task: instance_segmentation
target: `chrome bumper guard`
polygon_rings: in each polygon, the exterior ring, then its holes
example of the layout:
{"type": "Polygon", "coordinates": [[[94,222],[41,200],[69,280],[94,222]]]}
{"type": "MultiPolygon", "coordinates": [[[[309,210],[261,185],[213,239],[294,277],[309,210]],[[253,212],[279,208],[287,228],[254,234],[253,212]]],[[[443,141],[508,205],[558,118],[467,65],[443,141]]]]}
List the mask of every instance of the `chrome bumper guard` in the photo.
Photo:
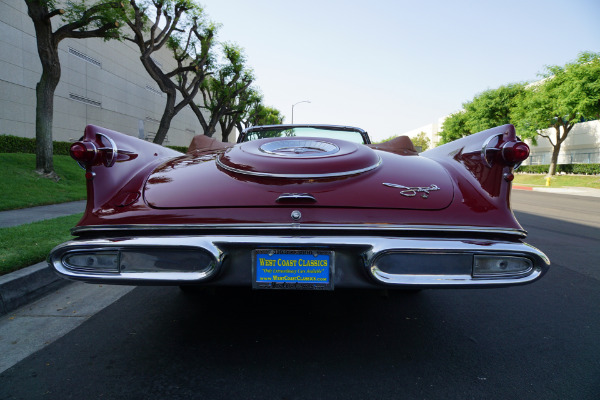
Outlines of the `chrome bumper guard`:
{"type": "Polygon", "coordinates": [[[330,237],[326,236],[266,236],[216,235],[212,236],[133,237],[102,239],[77,239],[57,246],[48,257],[49,264],[63,277],[76,280],[121,284],[192,284],[197,283],[251,285],[252,250],[264,248],[300,249],[330,249],[341,259],[336,261],[335,287],[449,287],[462,286],[467,287],[506,286],[533,282],[547,272],[551,261],[536,248],[518,241],[496,241],[481,239],[406,238],[361,236],[330,237]]]}

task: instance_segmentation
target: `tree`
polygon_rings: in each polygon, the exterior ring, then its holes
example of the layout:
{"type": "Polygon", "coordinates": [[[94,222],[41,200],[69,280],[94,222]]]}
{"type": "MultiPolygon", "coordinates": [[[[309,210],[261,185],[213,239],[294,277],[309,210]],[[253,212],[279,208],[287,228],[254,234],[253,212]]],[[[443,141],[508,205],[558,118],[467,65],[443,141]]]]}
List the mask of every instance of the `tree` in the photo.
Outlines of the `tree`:
{"type": "Polygon", "coordinates": [[[132,36],[125,36],[124,39],[135,43],[141,52],[140,59],[145,69],[167,98],[159,128],[154,139],[154,143],[162,144],[170,127],[171,122],[175,115],[192,102],[199,90],[200,86],[211,72],[213,57],[211,51],[216,30],[216,25],[207,21],[202,8],[191,0],[130,0],[129,6],[123,8],[123,17],[132,32],[132,36]],[[151,55],[165,46],[171,50],[178,66],[170,71],[163,71],[151,55]],[[155,15],[152,22],[147,15],[155,15]],[[178,92],[183,97],[177,102],[178,92]],[[154,8],[151,13],[150,6],[154,8]]]}
{"type": "Polygon", "coordinates": [[[262,97],[257,90],[251,87],[249,87],[240,93],[235,100],[235,104],[230,113],[222,115],[219,120],[222,136],[222,141],[228,141],[230,135],[233,131],[234,128],[239,127],[242,121],[248,114],[252,110],[254,106],[262,101],[262,97]]]}
{"type": "Polygon", "coordinates": [[[444,121],[440,135],[442,139],[440,143],[446,143],[468,135],[498,126],[511,123],[511,110],[515,107],[518,97],[523,93],[525,85],[522,83],[516,83],[500,86],[499,88],[487,90],[477,95],[470,101],[463,104],[463,110],[453,114],[444,121]]]}
{"type": "Polygon", "coordinates": [[[278,125],[283,123],[284,118],[279,110],[264,105],[262,95],[255,89],[251,88],[246,92],[247,96],[239,103],[245,105],[235,120],[235,126],[240,133],[245,129],[251,126],[272,125],[278,125]]]}
{"type": "Polygon", "coordinates": [[[266,106],[261,103],[257,103],[249,112],[246,118],[242,122],[245,129],[251,126],[272,125],[279,125],[283,123],[284,117],[279,110],[272,107],[266,106]]]}
{"type": "Polygon", "coordinates": [[[444,144],[471,134],[473,133],[467,127],[467,118],[465,109],[460,111],[452,114],[445,119],[442,125],[439,135],[441,137],[440,144],[444,144]]]}
{"type": "Polygon", "coordinates": [[[429,148],[430,142],[430,140],[425,132],[420,132],[416,137],[412,138],[412,140],[413,144],[417,147],[419,147],[421,152],[425,151],[429,148]]]}
{"type": "Polygon", "coordinates": [[[33,22],[35,29],[38,53],[42,66],[42,74],[36,86],[36,171],[52,178],[58,178],[54,172],[52,135],[54,94],[61,77],[61,69],[58,50],[59,43],[66,38],[82,39],[96,37],[107,39],[119,38],[119,10],[121,6],[120,2],[102,0],[94,2],[89,5],[83,0],[67,2],[68,9],[57,8],[55,0],[25,0],[28,8],[28,13],[33,22]],[[60,17],[61,23],[57,22],[55,17],[60,17]]]}
{"type": "MultiPolygon", "coordinates": [[[[210,77],[204,81],[200,87],[204,104],[200,105],[192,102],[191,107],[198,119],[206,136],[212,137],[216,130],[217,124],[225,119],[237,115],[241,112],[240,105],[240,99],[243,93],[247,91],[254,79],[252,72],[245,65],[245,58],[242,51],[238,46],[231,44],[223,44],[224,63],[216,68],[216,72],[210,77]],[[208,117],[203,116],[202,109],[208,110],[208,117]]],[[[230,132],[235,124],[235,118],[230,118],[231,128],[226,128],[230,132]]]]}
{"type": "Polygon", "coordinates": [[[542,80],[529,86],[519,100],[514,110],[513,115],[516,121],[517,132],[523,137],[528,137],[534,139],[538,135],[547,139],[553,148],[549,173],[550,177],[555,174],[561,146],[576,123],[580,122],[586,119],[597,119],[600,115],[600,53],[585,52],[580,54],[577,60],[562,66],[547,66],[542,80]]]}
{"type": "Polygon", "coordinates": [[[514,84],[503,85],[496,89],[487,90],[475,96],[471,102],[463,104],[466,114],[466,127],[472,133],[483,131],[495,127],[511,123],[511,110],[515,107],[517,99],[523,92],[525,87],[525,83],[512,83],[514,84]]]}

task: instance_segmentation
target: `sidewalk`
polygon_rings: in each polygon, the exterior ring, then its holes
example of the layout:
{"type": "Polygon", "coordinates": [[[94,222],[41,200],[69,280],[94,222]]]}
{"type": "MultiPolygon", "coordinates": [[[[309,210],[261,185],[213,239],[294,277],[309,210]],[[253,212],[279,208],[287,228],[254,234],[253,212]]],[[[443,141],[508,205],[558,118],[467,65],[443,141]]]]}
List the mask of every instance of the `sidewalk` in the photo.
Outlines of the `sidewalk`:
{"type": "MultiPolygon", "coordinates": [[[[44,262],[4,275],[0,277],[0,316],[8,313],[15,309],[36,299],[71,282],[61,278],[44,262]]],[[[0,212],[0,228],[15,226],[84,212],[86,201],[79,201],[14,210],[0,212]]]]}
{"type": "Polygon", "coordinates": [[[0,211],[0,228],[15,226],[58,217],[70,215],[82,212],[85,210],[86,200],[82,200],[80,201],[70,202],[50,205],[40,206],[30,208],[4,211],[0,211]]]}

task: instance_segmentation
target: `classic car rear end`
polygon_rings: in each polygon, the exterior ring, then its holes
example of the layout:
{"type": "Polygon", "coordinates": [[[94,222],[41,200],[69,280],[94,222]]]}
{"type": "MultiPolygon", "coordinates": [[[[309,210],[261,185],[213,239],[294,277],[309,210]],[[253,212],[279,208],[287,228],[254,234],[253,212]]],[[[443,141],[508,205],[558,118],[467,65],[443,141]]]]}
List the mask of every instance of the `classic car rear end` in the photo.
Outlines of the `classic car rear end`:
{"type": "Polygon", "coordinates": [[[522,242],[526,234],[511,213],[509,201],[513,167],[528,157],[528,146],[516,138],[513,126],[508,125],[485,131],[436,148],[418,155],[406,137],[382,145],[370,145],[367,133],[357,128],[330,126],[289,126],[255,127],[245,132],[234,147],[198,137],[186,155],[90,124],[86,129],[84,139],[72,145],[72,156],[87,170],[88,202],[85,215],[73,232],[77,238],[54,249],[48,259],[59,274],[71,279],[105,283],[251,286],[257,289],[301,289],[328,290],[344,287],[380,288],[469,287],[492,287],[532,282],[546,273],[550,261],[538,250],[522,242]]]}

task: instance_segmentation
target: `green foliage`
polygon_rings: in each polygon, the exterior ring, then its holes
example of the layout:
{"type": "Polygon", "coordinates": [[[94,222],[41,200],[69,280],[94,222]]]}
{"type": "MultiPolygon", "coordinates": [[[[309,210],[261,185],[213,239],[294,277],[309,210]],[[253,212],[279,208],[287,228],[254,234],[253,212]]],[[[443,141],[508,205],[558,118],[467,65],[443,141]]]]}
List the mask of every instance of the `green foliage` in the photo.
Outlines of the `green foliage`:
{"type": "Polygon", "coordinates": [[[81,200],[86,197],[86,191],[84,171],[79,166],[70,156],[54,156],[55,171],[61,179],[57,182],[43,177],[34,171],[35,167],[35,154],[0,153],[0,165],[2,165],[2,174],[0,174],[0,190],[2,194],[0,198],[0,210],[5,210],[30,207],[47,204],[52,204],[70,201],[81,200]]]}
{"type": "Polygon", "coordinates": [[[524,92],[525,84],[521,83],[516,83],[501,86],[496,89],[491,89],[476,95],[472,101],[464,104],[463,105],[467,115],[466,128],[473,133],[483,131],[495,127],[511,123],[510,113],[516,104],[518,97],[524,92]]]}
{"type": "Polygon", "coordinates": [[[557,137],[550,141],[555,145],[567,138],[564,130],[569,130],[576,123],[586,119],[596,119],[600,114],[600,53],[582,53],[576,61],[562,66],[547,66],[543,75],[544,79],[529,86],[518,100],[517,105],[513,111],[518,133],[524,137],[534,137],[539,134],[541,130],[552,128],[556,129],[557,137]]]}
{"type": "Polygon", "coordinates": [[[430,144],[430,140],[425,132],[420,132],[417,136],[411,139],[414,145],[419,148],[420,146],[421,152],[425,151],[429,148],[430,144]]]}
{"type": "Polygon", "coordinates": [[[19,226],[4,228],[0,228],[0,243],[2,243],[0,250],[0,275],[6,274],[11,272],[34,264],[45,260],[49,252],[57,245],[71,239],[70,229],[75,226],[82,216],[82,214],[67,216],[33,223],[19,226]],[[27,241],[22,239],[27,237],[27,241]]]}
{"type": "Polygon", "coordinates": [[[210,66],[214,63],[214,55],[211,51],[213,39],[219,27],[219,25],[209,20],[202,7],[192,1],[187,0],[183,1],[180,0],[167,11],[174,21],[175,27],[168,37],[167,42],[167,46],[173,53],[175,59],[188,62],[190,66],[200,66],[200,64],[210,66]],[[184,10],[181,14],[178,20],[176,20],[178,10],[184,10]]]}
{"type": "Polygon", "coordinates": [[[208,113],[207,119],[200,112],[196,112],[206,136],[212,136],[218,122],[223,133],[223,140],[227,140],[230,133],[235,126],[239,126],[244,118],[255,103],[260,102],[261,97],[257,90],[250,87],[254,79],[253,71],[246,66],[246,59],[242,49],[237,45],[229,43],[222,43],[222,49],[223,59],[216,66],[212,76],[204,80],[200,87],[203,98],[203,103],[196,106],[205,109],[208,113]]]}
{"type": "Polygon", "coordinates": [[[180,152],[182,153],[186,153],[188,149],[188,147],[182,146],[164,146],[180,152]]]}
{"type": "Polygon", "coordinates": [[[213,78],[205,81],[203,88],[210,93],[205,96],[207,109],[212,112],[218,112],[224,105],[228,105],[233,108],[239,94],[247,88],[254,79],[253,71],[245,66],[246,58],[241,48],[235,44],[225,43],[222,46],[224,61],[217,66],[217,71],[213,74],[213,78]]]}
{"type": "Polygon", "coordinates": [[[68,24],[77,24],[78,28],[75,28],[80,32],[98,30],[104,27],[111,26],[111,28],[104,30],[100,36],[105,40],[122,38],[120,29],[123,24],[122,4],[114,0],[100,0],[96,1],[76,0],[68,0],[66,3],[65,12],[62,16],[63,23],[68,24]]]}
{"type": "Polygon", "coordinates": [[[498,126],[511,123],[511,111],[515,106],[519,97],[523,93],[525,85],[521,83],[502,85],[496,89],[491,89],[483,92],[477,95],[470,101],[463,104],[463,110],[452,115],[445,120],[440,133],[441,139],[441,143],[446,143],[468,135],[498,126]]]}
{"type": "MultiPolygon", "coordinates": [[[[0,135],[0,153],[35,153],[36,145],[36,138],[26,138],[10,135],[0,135]]],[[[69,142],[53,141],[53,155],[59,155],[70,156],[70,147],[73,143],[69,142]]],[[[164,146],[184,153],[187,151],[187,147],[181,146],[164,146]]]]}
{"type": "MultiPolygon", "coordinates": [[[[35,153],[36,149],[36,138],[26,138],[10,135],[0,135],[0,153],[35,153]]],[[[69,155],[69,150],[72,143],[68,142],[53,141],[53,154],[58,155],[69,155]]]]}
{"type": "Polygon", "coordinates": [[[377,144],[387,142],[394,139],[398,137],[398,135],[394,135],[377,142],[373,142],[373,144],[377,144]]]}
{"type": "Polygon", "coordinates": [[[581,53],[577,60],[564,66],[547,66],[543,75],[544,79],[529,86],[519,98],[512,114],[516,122],[517,133],[522,137],[535,139],[537,135],[547,138],[554,149],[549,174],[554,175],[556,171],[556,163],[561,146],[576,123],[588,119],[596,119],[600,114],[600,53],[581,53]]]}
{"type": "MultiPolygon", "coordinates": [[[[589,163],[591,164],[561,164],[557,165],[557,172],[560,173],[572,174],[591,175],[596,175],[600,174],[600,164],[589,163]]],[[[530,173],[547,174],[550,169],[550,164],[544,165],[535,165],[521,166],[517,172],[530,173]]]]}
{"type": "Polygon", "coordinates": [[[251,126],[272,125],[279,125],[283,123],[284,118],[279,110],[259,103],[255,107],[251,116],[250,120],[251,126]]]}
{"type": "Polygon", "coordinates": [[[452,114],[446,118],[439,133],[441,139],[439,144],[444,144],[469,135],[473,133],[467,127],[467,118],[465,110],[452,114]]]}
{"type": "Polygon", "coordinates": [[[531,173],[540,174],[547,173],[549,169],[549,165],[528,165],[526,166],[521,166],[518,170],[519,173],[531,173]]]}

